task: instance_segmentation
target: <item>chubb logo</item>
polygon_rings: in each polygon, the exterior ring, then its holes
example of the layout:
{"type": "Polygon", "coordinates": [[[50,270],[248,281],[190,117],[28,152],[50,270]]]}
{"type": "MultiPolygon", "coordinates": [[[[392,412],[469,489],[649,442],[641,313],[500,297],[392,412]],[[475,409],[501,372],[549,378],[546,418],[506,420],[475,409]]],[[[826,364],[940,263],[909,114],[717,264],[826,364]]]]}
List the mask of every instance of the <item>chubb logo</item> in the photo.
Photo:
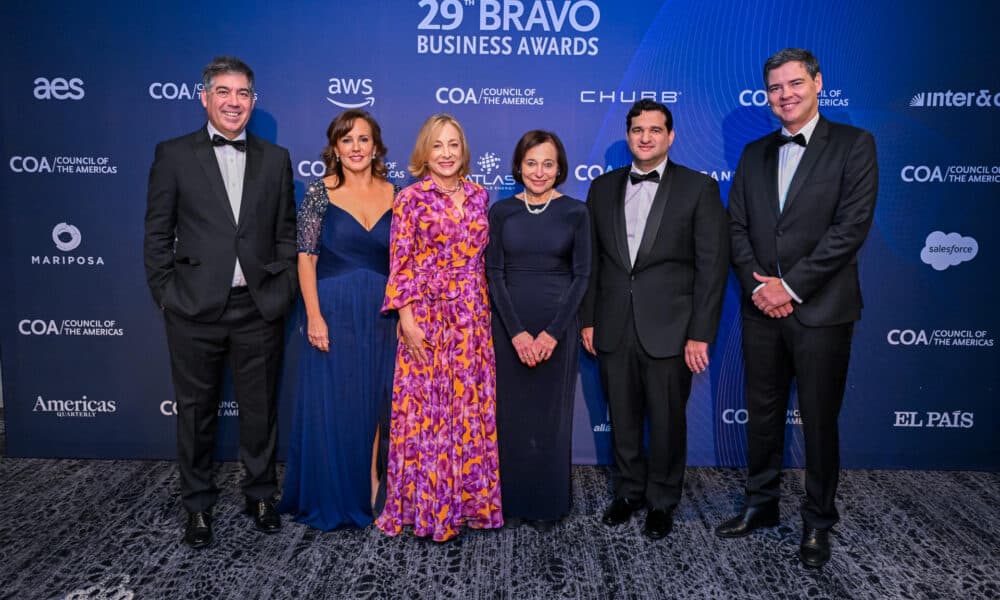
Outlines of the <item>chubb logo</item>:
{"type": "Polygon", "coordinates": [[[64,252],[72,251],[80,245],[82,238],[80,230],[76,227],[70,224],[64,223],[59,223],[52,229],[52,239],[58,249],[64,252]]]}
{"type": "Polygon", "coordinates": [[[200,82],[189,84],[185,83],[163,82],[152,82],[147,89],[150,97],[157,100],[200,100],[200,95],[204,88],[204,84],[200,82]]]}
{"type": "Polygon", "coordinates": [[[938,271],[944,271],[950,267],[958,265],[963,262],[971,261],[978,253],[978,243],[974,238],[962,235],[954,232],[946,234],[941,231],[934,231],[928,235],[920,255],[922,262],[931,266],[938,271]]]}
{"type": "Polygon", "coordinates": [[[45,399],[39,394],[35,400],[32,412],[47,413],[54,414],[59,417],[86,417],[91,418],[96,417],[98,413],[115,413],[117,408],[115,400],[93,400],[84,395],[79,399],[64,400],[60,399],[45,399]]]}
{"type": "Polygon", "coordinates": [[[678,102],[681,92],[672,90],[580,90],[579,95],[579,103],[610,103],[631,104],[641,99],[649,99],[657,101],[663,104],[673,104],[678,102]]]}
{"type": "Polygon", "coordinates": [[[909,106],[916,108],[940,107],[947,108],[969,108],[973,107],[982,108],[992,108],[1000,106],[1000,93],[993,94],[989,89],[981,89],[976,91],[957,92],[950,90],[933,92],[929,91],[916,93],[909,101],[909,106]]]}
{"type": "Polygon", "coordinates": [[[328,81],[328,101],[336,106],[347,109],[356,109],[368,106],[374,106],[375,100],[373,89],[373,80],[369,78],[351,78],[331,77],[328,81]]]}
{"type": "Polygon", "coordinates": [[[37,77],[34,81],[34,98],[41,100],[81,100],[85,97],[84,81],[77,77],[68,78],[58,77],[51,78],[41,77],[37,77]]]}

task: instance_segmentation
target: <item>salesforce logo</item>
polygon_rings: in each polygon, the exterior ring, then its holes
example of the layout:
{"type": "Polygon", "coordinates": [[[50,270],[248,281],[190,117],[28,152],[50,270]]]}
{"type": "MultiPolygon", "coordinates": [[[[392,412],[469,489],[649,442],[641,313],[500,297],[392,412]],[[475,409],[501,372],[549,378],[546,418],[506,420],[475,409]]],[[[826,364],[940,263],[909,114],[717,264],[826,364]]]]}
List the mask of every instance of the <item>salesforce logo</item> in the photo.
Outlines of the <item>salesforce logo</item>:
{"type": "Polygon", "coordinates": [[[946,234],[941,231],[934,231],[928,235],[920,255],[921,260],[938,271],[942,271],[966,261],[971,261],[978,254],[978,243],[974,238],[962,235],[954,232],[946,234]]]}

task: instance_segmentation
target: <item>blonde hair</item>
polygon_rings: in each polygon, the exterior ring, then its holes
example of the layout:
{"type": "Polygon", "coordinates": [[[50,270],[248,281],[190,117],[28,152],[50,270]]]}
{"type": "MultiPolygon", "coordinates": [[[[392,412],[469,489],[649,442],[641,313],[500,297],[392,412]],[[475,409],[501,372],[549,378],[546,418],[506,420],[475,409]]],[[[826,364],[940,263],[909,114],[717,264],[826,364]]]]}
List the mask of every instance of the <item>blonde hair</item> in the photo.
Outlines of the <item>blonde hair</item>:
{"type": "Polygon", "coordinates": [[[470,155],[464,130],[456,119],[449,114],[439,113],[428,118],[420,128],[410,160],[408,167],[409,172],[415,177],[422,178],[428,173],[427,163],[435,142],[435,137],[443,127],[450,124],[455,127],[459,134],[463,155],[458,173],[459,178],[463,178],[470,173],[470,155]]]}

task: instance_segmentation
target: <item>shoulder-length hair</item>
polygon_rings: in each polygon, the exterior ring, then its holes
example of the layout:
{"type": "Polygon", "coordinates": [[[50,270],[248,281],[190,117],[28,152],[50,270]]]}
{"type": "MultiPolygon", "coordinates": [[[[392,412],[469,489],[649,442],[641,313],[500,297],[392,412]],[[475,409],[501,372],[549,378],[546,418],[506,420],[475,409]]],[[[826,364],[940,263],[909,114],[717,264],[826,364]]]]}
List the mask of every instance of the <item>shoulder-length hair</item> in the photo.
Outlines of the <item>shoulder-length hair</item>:
{"type": "Polygon", "coordinates": [[[449,124],[455,127],[459,134],[463,154],[458,174],[459,178],[464,178],[470,171],[470,155],[466,137],[463,129],[459,122],[451,115],[443,113],[439,113],[428,118],[420,128],[408,166],[409,173],[418,178],[422,178],[429,172],[427,163],[437,136],[442,128],[449,124]]]}
{"type": "Polygon", "coordinates": [[[371,163],[371,171],[373,176],[380,179],[386,179],[388,171],[384,163],[384,158],[387,153],[387,149],[382,140],[380,127],[375,119],[367,111],[351,109],[338,114],[329,125],[326,133],[328,142],[320,155],[326,166],[326,176],[334,175],[338,178],[334,189],[341,186],[344,180],[344,174],[342,164],[336,157],[336,143],[351,131],[357,119],[364,119],[371,127],[373,146],[375,155],[371,163]]]}

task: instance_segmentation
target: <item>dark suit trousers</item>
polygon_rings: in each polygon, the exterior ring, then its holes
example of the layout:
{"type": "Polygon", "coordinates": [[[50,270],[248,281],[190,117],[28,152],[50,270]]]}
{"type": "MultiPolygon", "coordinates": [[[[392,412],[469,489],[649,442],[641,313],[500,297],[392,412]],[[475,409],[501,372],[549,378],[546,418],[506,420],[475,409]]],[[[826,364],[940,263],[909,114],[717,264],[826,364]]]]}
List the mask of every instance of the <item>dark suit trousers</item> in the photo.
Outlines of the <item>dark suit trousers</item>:
{"type": "Polygon", "coordinates": [[[615,496],[630,499],[644,499],[651,508],[669,510],[676,506],[681,498],[686,457],[686,405],[691,387],[692,375],[681,356],[655,359],[644,350],[637,335],[630,305],[621,340],[614,352],[601,352],[599,356],[600,369],[610,412],[614,463],[616,467],[615,496]],[[644,451],[644,434],[648,422],[648,453],[644,451]]]}
{"type": "Polygon", "coordinates": [[[778,501],[787,409],[792,379],[796,380],[804,438],[806,463],[805,484],[806,495],[801,507],[802,522],[809,527],[831,528],[839,519],[835,504],[835,495],[839,480],[839,437],[838,420],[845,388],[854,323],[825,327],[805,327],[793,316],[777,319],[743,317],[743,347],[746,369],[746,387],[748,418],[748,467],[747,504],[753,506],[778,501]]]}
{"type": "Polygon", "coordinates": [[[249,292],[244,287],[232,290],[222,317],[213,323],[194,322],[168,310],[164,312],[177,405],[178,456],[182,502],[188,511],[205,511],[213,506],[219,494],[212,477],[213,459],[223,371],[228,355],[233,371],[233,385],[239,412],[240,458],[245,468],[242,486],[245,497],[252,499],[271,499],[277,492],[275,458],[277,431],[276,394],[284,330],[282,320],[267,322],[260,314],[249,292]]]}

